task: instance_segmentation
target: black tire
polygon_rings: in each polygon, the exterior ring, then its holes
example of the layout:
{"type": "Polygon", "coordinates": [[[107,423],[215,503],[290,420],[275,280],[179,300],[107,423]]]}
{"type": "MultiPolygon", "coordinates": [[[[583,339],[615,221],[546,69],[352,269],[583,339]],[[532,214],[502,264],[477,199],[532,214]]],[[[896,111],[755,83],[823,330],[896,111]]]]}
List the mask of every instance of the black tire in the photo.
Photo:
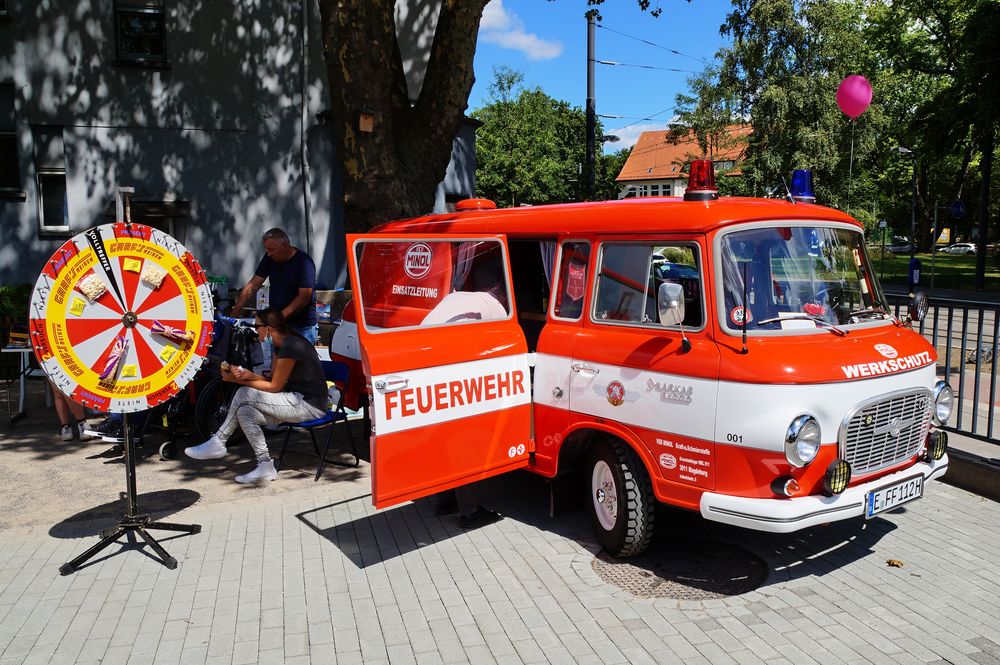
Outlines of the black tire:
{"type": "Polygon", "coordinates": [[[176,457],[177,448],[175,443],[171,441],[167,441],[160,445],[159,452],[160,458],[165,461],[174,460],[176,457]]]}
{"type": "Polygon", "coordinates": [[[195,416],[196,428],[202,440],[207,440],[219,429],[228,414],[229,405],[236,388],[235,384],[224,382],[221,377],[215,377],[205,384],[199,393],[195,408],[195,416]]]}
{"type": "Polygon", "coordinates": [[[635,556],[646,550],[652,538],[655,512],[655,500],[649,476],[641,460],[631,448],[616,439],[595,444],[591,449],[588,467],[590,499],[588,503],[593,527],[600,542],[610,555],[622,558],[635,556]]]}

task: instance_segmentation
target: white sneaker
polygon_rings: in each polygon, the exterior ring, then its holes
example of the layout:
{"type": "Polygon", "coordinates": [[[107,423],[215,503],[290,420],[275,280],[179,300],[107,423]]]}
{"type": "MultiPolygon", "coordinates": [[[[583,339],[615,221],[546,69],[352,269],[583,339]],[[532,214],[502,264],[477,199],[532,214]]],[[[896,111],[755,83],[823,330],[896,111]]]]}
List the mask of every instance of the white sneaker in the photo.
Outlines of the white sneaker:
{"type": "Polygon", "coordinates": [[[96,435],[92,433],[93,426],[89,424],[87,420],[82,420],[77,422],[77,428],[79,435],[79,439],[83,441],[95,438],[96,435]]]}
{"type": "Polygon", "coordinates": [[[227,449],[224,443],[214,436],[205,442],[197,446],[189,447],[185,449],[185,454],[189,457],[196,459],[203,460],[223,458],[227,455],[227,449]]]}
{"type": "Polygon", "coordinates": [[[277,477],[277,471],[275,470],[273,460],[268,460],[265,462],[260,462],[255,469],[246,474],[240,475],[235,478],[236,482],[245,484],[258,483],[265,481],[274,481],[277,477]]]}
{"type": "Polygon", "coordinates": [[[60,433],[60,439],[63,441],[71,441],[74,437],[72,426],[68,425],[62,425],[60,433]]]}

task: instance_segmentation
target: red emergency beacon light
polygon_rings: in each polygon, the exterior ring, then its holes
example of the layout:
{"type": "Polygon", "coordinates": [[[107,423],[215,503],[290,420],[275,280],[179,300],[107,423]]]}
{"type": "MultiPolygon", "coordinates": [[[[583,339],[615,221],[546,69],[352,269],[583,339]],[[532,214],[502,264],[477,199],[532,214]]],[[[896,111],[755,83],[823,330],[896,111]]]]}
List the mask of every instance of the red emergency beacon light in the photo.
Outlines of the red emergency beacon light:
{"type": "Polygon", "coordinates": [[[718,191],[715,184],[713,164],[711,160],[693,160],[690,165],[689,180],[684,196],[684,201],[706,201],[718,199],[718,191]]]}
{"type": "Polygon", "coordinates": [[[469,199],[464,199],[456,203],[455,208],[456,212],[470,211],[475,210],[492,210],[497,208],[496,204],[492,200],[483,198],[473,198],[469,199]]]}

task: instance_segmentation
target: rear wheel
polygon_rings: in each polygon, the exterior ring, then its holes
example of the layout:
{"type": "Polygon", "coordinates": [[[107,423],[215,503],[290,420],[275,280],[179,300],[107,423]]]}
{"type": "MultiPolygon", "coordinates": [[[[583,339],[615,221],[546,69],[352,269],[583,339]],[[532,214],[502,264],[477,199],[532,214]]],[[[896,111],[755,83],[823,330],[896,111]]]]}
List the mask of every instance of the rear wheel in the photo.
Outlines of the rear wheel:
{"type": "MultiPolygon", "coordinates": [[[[218,431],[228,414],[230,402],[237,387],[236,384],[224,382],[220,377],[216,377],[205,384],[198,396],[195,408],[196,427],[199,435],[203,440],[207,440],[218,431]]],[[[231,443],[237,437],[233,436],[227,443],[231,443]]]]}
{"type": "Polygon", "coordinates": [[[616,557],[630,557],[640,554],[648,547],[653,533],[655,502],[650,479],[644,465],[633,450],[619,441],[607,441],[597,445],[592,449],[590,457],[590,507],[592,522],[599,541],[610,554],[616,557]]]}

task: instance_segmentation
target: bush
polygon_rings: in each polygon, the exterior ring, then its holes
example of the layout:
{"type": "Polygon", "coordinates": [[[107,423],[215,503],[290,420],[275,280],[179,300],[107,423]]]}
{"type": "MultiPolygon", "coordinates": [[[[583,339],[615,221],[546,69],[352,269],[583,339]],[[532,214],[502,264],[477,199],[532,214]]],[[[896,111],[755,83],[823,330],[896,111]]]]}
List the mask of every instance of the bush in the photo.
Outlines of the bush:
{"type": "Polygon", "coordinates": [[[0,318],[12,321],[26,322],[28,318],[28,313],[32,290],[32,284],[25,283],[12,286],[0,285],[0,318]]]}

